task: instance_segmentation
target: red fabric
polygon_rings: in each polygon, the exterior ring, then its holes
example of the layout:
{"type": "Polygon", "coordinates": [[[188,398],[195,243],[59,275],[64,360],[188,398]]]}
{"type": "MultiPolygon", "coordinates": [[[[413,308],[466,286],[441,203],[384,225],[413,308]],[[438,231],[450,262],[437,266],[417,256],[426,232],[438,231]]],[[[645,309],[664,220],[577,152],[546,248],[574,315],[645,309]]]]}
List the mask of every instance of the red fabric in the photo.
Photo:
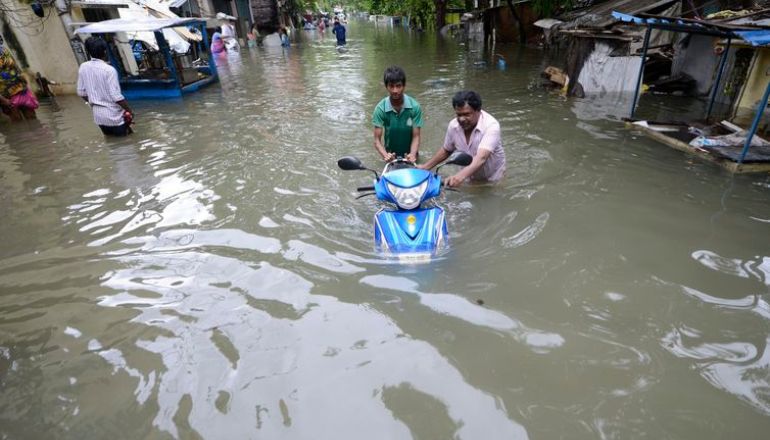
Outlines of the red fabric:
{"type": "Polygon", "coordinates": [[[33,110],[37,109],[39,107],[39,103],[37,99],[34,94],[33,95],[28,87],[25,90],[12,96],[10,100],[14,107],[25,108],[33,110]]]}

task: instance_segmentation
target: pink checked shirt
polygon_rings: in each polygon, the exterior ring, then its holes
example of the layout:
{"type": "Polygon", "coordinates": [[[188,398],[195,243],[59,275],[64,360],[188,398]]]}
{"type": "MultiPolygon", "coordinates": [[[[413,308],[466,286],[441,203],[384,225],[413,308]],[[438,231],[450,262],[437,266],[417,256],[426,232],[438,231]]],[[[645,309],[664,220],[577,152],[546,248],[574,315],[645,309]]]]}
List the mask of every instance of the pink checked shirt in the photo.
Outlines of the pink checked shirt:
{"type": "Polygon", "coordinates": [[[475,157],[479,149],[485,149],[492,152],[481,168],[471,176],[471,180],[481,180],[496,181],[501,179],[504,175],[506,164],[506,159],[500,136],[500,126],[497,120],[488,113],[482,109],[478,122],[471,135],[469,144],[467,143],[464,131],[455,117],[448,125],[443,147],[446,151],[451,152],[458,150],[469,154],[475,157]]]}

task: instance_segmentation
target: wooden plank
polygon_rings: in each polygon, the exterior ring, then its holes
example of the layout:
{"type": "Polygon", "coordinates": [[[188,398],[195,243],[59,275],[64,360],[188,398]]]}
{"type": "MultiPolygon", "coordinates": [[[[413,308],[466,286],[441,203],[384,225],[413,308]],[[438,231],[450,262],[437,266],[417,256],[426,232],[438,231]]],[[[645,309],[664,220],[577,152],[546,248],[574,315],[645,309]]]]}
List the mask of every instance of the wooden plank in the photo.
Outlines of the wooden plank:
{"type": "Polygon", "coordinates": [[[684,142],[666,135],[665,134],[646,127],[626,122],[626,127],[642,132],[651,138],[667,145],[672,148],[695,156],[718,165],[733,173],[759,173],[770,172],[770,163],[749,163],[739,164],[730,160],[713,156],[703,149],[694,147],[684,142]]]}
{"type": "Polygon", "coordinates": [[[720,122],[721,125],[730,130],[737,133],[738,132],[745,132],[745,130],[738,126],[726,120],[724,120],[720,122]]]}

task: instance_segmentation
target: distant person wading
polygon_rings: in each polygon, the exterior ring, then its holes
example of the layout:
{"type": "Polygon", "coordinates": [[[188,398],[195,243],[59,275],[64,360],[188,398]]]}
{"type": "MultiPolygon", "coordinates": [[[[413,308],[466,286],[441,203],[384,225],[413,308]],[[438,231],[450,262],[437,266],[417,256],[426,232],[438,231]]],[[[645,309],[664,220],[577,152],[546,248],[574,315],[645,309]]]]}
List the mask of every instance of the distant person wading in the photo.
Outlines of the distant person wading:
{"type": "Polygon", "coordinates": [[[91,59],[80,66],[78,75],[77,92],[92,108],[94,121],[105,135],[114,136],[124,136],[132,132],[131,125],[133,118],[133,113],[121,92],[117,70],[106,62],[107,56],[107,41],[97,37],[89,37],[84,44],[91,59]]]}

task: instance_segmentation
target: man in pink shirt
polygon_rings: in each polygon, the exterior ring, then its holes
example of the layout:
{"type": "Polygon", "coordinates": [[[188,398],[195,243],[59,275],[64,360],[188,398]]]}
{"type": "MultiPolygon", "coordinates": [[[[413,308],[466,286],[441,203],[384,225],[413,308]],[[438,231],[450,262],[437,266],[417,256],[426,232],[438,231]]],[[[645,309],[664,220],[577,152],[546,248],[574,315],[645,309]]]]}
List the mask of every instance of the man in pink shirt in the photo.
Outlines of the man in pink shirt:
{"type": "Polygon", "coordinates": [[[452,152],[458,150],[466,153],[474,157],[472,163],[447,179],[446,184],[451,187],[460,186],[465,180],[497,182],[504,176],[506,160],[500,136],[500,126],[497,120],[481,108],[481,97],[475,91],[460,91],[455,94],[452,101],[456,116],[448,125],[443,147],[437,151],[427,163],[417,166],[422,169],[431,169],[448,158],[452,152]]]}

